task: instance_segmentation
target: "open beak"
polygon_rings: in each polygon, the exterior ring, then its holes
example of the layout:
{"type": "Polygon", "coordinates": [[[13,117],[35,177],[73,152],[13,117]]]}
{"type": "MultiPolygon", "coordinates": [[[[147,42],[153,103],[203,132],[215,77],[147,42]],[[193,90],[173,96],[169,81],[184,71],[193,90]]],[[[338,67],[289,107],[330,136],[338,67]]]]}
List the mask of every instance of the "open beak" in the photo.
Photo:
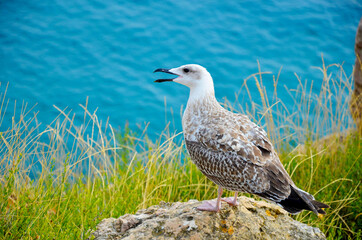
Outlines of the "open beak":
{"type": "MultiPolygon", "coordinates": [[[[170,72],[170,69],[166,69],[160,68],[153,71],[155,72],[153,73],[158,72],[162,72],[178,76],[180,75],[170,72]]],[[[153,82],[161,82],[172,81],[176,78],[172,78],[170,79],[158,79],[153,82]]]]}

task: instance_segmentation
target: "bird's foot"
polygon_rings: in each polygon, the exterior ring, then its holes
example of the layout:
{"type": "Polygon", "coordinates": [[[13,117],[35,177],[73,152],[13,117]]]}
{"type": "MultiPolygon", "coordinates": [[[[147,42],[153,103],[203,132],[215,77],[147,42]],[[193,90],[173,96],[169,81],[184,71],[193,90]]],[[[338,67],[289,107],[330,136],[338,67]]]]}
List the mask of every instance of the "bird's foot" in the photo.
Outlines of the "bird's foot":
{"type": "Polygon", "coordinates": [[[237,206],[240,204],[237,202],[237,198],[233,197],[230,197],[226,198],[222,198],[221,201],[223,201],[232,206],[237,206]]]}
{"type": "Polygon", "coordinates": [[[198,205],[197,210],[204,211],[215,212],[219,212],[220,208],[220,205],[219,207],[216,200],[205,200],[207,201],[203,201],[203,202],[199,207],[198,205]]]}

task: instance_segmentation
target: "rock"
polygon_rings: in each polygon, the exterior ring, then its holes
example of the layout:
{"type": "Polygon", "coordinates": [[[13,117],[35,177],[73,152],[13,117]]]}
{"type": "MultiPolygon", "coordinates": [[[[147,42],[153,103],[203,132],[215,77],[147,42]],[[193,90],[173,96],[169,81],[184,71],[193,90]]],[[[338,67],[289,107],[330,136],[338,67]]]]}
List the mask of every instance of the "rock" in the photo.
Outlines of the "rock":
{"type": "Polygon", "coordinates": [[[326,239],[324,234],[318,229],[299,222],[291,218],[286,211],[276,205],[261,201],[257,201],[253,199],[245,197],[238,197],[239,205],[236,207],[229,206],[225,203],[222,204],[222,210],[218,213],[202,212],[194,209],[202,203],[194,199],[183,203],[180,202],[170,203],[161,202],[159,206],[152,206],[147,209],[139,210],[136,214],[132,215],[127,214],[122,216],[117,219],[111,218],[102,220],[98,225],[96,231],[92,232],[96,240],[115,239],[125,239],[129,240],[138,239],[190,239],[194,240],[209,239],[304,239],[326,239]]]}
{"type": "Polygon", "coordinates": [[[362,136],[362,63],[362,18],[361,18],[358,26],[355,41],[355,51],[356,57],[354,70],[353,74],[354,80],[354,87],[353,94],[351,99],[350,106],[351,112],[356,124],[359,131],[362,136]]]}

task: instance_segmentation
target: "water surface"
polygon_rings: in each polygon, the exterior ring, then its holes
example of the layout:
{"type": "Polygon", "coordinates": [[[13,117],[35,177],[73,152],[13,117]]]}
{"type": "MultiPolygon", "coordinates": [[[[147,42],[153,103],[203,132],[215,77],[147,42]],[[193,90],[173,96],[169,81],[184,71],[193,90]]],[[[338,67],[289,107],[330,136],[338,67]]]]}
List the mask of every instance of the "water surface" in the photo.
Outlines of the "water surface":
{"type": "MultiPolygon", "coordinates": [[[[152,74],[153,70],[160,67],[169,68],[189,63],[198,63],[207,68],[214,78],[217,98],[221,101],[224,96],[233,101],[235,92],[239,89],[244,79],[258,70],[257,60],[259,60],[263,71],[270,71],[276,74],[283,67],[279,84],[293,88],[297,83],[294,72],[303,79],[321,81],[321,73],[311,66],[321,66],[322,52],[326,63],[343,63],[347,73],[351,74],[354,61],[354,43],[355,31],[362,12],[362,4],[357,1],[298,0],[294,1],[245,1],[203,1],[199,3],[181,0],[155,1],[102,1],[98,0],[48,1],[32,1],[14,0],[0,2],[0,80],[2,84],[10,82],[8,93],[10,100],[7,117],[20,109],[19,102],[24,101],[33,106],[37,102],[38,119],[45,124],[49,123],[59,114],[53,105],[63,108],[68,107],[77,113],[76,124],[83,123],[83,110],[77,105],[84,104],[89,96],[89,108],[93,111],[97,108],[98,117],[104,121],[108,116],[113,127],[123,127],[128,121],[131,127],[150,121],[149,132],[156,135],[165,127],[165,98],[167,102],[166,109],[169,121],[172,109],[175,129],[181,130],[180,117],[181,106],[186,104],[188,91],[185,87],[170,83],[158,84],[152,83],[159,75],[152,74]],[[12,100],[19,100],[15,108],[12,100]]],[[[10,119],[2,124],[2,130],[10,126],[10,119]]],[[[288,93],[281,91],[278,96],[283,99],[288,93]]],[[[265,81],[266,86],[272,87],[272,81],[265,81]]],[[[319,85],[315,84],[315,92],[319,91],[319,85]]]]}

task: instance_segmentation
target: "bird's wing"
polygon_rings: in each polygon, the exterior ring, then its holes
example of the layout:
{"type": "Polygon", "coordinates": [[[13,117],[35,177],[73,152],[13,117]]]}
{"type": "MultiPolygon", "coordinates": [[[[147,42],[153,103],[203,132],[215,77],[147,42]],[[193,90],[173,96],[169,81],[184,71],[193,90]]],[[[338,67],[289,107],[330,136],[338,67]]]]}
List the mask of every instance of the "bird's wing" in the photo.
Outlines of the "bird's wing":
{"type": "Polygon", "coordinates": [[[276,154],[273,147],[264,130],[251,121],[244,115],[237,115],[235,114],[233,119],[229,119],[221,124],[217,124],[202,126],[198,129],[197,140],[203,143],[208,148],[216,150],[221,150],[227,152],[234,152],[249,161],[260,166],[264,166],[267,162],[272,161],[276,154]]]}
{"type": "Polygon", "coordinates": [[[274,149],[265,131],[254,123],[250,122],[249,128],[244,130],[245,131],[249,141],[256,147],[260,150],[264,160],[264,161],[261,162],[266,162],[271,159],[270,158],[273,153],[274,153],[274,149]]]}
{"type": "Polygon", "coordinates": [[[186,145],[191,158],[202,173],[215,183],[230,190],[239,191],[244,191],[252,193],[257,192],[263,192],[269,188],[269,182],[263,169],[256,165],[248,161],[234,152],[229,152],[221,150],[216,150],[209,148],[202,143],[186,140],[186,145]]]}
{"type": "Polygon", "coordinates": [[[233,191],[241,191],[256,194],[264,198],[277,202],[287,198],[290,193],[290,186],[288,180],[285,175],[272,165],[264,166],[257,165],[233,151],[225,151],[221,149],[214,149],[210,148],[201,142],[190,141],[186,140],[186,145],[191,158],[203,174],[216,184],[233,191]]]}
{"type": "Polygon", "coordinates": [[[284,168],[279,158],[277,153],[276,153],[272,144],[267,136],[267,134],[262,128],[251,122],[250,128],[246,130],[248,134],[248,138],[251,143],[252,141],[253,147],[257,147],[260,151],[262,156],[257,163],[261,163],[268,172],[273,175],[273,178],[281,180],[282,178],[286,180],[289,184],[294,185],[294,183],[284,168]]]}
{"type": "MultiPolygon", "coordinates": [[[[187,147],[193,160],[199,156],[200,161],[203,161],[202,167],[206,167],[214,162],[218,162],[215,168],[219,170],[223,168],[222,173],[228,172],[228,174],[220,178],[226,181],[244,181],[249,180],[248,184],[252,186],[250,192],[274,201],[279,201],[286,198],[290,193],[290,185],[295,185],[281,163],[278,156],[273,147],[264,130],[251,121],[246,116],[234,114],[233,119],[228,119],[222,124],[214,124],[211,126],[200,126],[197,136],[199,145],[187,143],[187,147]],[[192,155],[190,149],[199,148],[192,155]],[[214,161],[210,160],[211,157],[217,160],[214,161]],[[254,179],[260,179],[259,183],[254,179]],[[240,174],[244,174],[242,178],[240,174]]],[[[218,174],[218,171],[212,172],[208,172],[204,172],[211,180],[213,174],[218,174]]]]}

